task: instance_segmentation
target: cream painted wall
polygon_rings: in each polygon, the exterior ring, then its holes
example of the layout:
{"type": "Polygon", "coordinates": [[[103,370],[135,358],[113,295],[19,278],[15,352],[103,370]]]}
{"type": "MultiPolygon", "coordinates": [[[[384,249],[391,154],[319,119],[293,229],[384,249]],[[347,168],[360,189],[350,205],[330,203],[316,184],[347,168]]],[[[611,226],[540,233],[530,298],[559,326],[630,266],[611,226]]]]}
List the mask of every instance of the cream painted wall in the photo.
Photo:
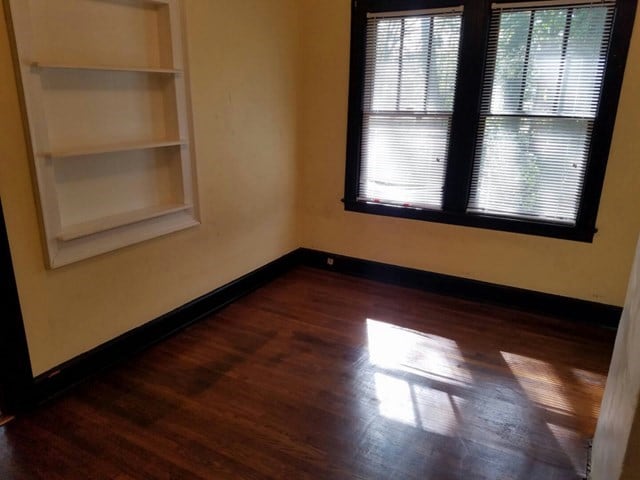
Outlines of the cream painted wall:
{"type": "Polygon", "coordinates": [[[0,192],[3,202],[33,368],[36,375],[224,284],[298,247],[295,229],[297,163],[296,158],[297,17],[295,0],[185,0],[196,150],[202,218],[202,226],[133,246],[53,271],[45,270],[36,210],[5,21],[0,11],[0,192]]]}
{"type": "Polygon", "coordinates": [[[305,34],[301,45],[302,79],[300,114],[300,157],[302,172],[299,182],[303,197],[299,220],[303,246],[372,260],[622,306],[637,236],[640,229],[640,134],[640,89],[640,36],[637,27],[630,55],[597,226],[600,230],[593,244],[588,244],[455,226],[345,212],[340,200],[343,196],[348,91],[350,0],[302,0],[301,27],[305,34]]]}

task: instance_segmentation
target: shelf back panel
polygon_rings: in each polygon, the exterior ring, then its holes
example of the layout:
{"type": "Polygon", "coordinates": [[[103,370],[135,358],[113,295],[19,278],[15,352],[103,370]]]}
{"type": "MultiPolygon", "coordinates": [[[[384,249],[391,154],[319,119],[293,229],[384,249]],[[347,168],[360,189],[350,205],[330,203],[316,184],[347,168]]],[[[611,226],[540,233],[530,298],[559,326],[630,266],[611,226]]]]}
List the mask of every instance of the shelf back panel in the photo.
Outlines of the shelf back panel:
{"type": "Polygon", "coordinates": [[[43,100],[45,113],[49,127],[49,139],[52,150],[62,150],[86,147],[96,144],[132,143],[141,139],[152,141],[179,138],[176,122],[170,117],[175,117],[175,97],[172,79],[159,75],[124,72],[49,70],[41,74],[43,100]]]}
{"type": "Polygon", "coordinates": [[[97,218],[120,214],[159,205],[178,204],[183,203],[179,158],[179,147],[161,149],[153,149],[66,158],[53,161],[61,216],[62,229],[97,218]]]}
{"type": "Polygon", "coordinates": [[[30,60],[64,63],[84,63],[106,65],[129,65],[171,67],[171,50],[162,48],[170,34],[167,14],[168,6],[128,0],[20,0],[29,2],[34,36],[34,54],[38,57],[30,60]]]}

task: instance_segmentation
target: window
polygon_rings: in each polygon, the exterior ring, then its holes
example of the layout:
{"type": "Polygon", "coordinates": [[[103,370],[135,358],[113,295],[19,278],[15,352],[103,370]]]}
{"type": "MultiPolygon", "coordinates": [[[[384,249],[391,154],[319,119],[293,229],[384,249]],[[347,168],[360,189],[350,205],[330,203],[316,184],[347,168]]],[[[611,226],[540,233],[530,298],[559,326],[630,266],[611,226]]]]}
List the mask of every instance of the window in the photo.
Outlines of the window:
{"type": "Polygon", "coordinates": [[[375,202],[429,208],[441,208],[456,81],[462,16],[460,11],[441,13],[430,11],[423,13],[414,12],[408,16],[393,14],[371,14],[367,22],[367,45],[364,97],[362,166],[360,180],[360,197],[375,202]]]}
{"type": "Polygon", "coordinates": [[[635,9],[636,0],[602,0],[489,2],[482,0],[356,0],[353,10],[351,82],[345,204],[347,210],[587,241],[592,240],[635,9]]]}

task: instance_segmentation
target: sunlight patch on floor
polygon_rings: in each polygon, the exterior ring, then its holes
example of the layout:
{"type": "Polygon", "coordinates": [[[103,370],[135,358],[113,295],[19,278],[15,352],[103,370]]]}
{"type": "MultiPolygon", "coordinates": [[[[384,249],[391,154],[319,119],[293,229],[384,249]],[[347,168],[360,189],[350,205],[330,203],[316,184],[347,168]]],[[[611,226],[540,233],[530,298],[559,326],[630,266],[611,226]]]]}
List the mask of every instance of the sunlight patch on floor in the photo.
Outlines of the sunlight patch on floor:
{"type": "Polygon", "coordinates": [[[459,427],[459,415],[456,403],[463,403],[462,399],[456,397],[445,391],[421,383],[435,380],[436,384],[467,388],[472,381],[471,373],[463,365],[462,355],[455,341],[441,337],[427,334],[371,319],[366,319],[369,359],[372,365],[381,368],[374,375],[375,389],[381,416],[425,431],[452,436],[459,427]]]}
{"type": "Polygon", "coordinates": [[[586,469],[586,441],[584,450],[578,450],[575,446],[580,443],[580,437],[578,433],[573,430],[551,423],[547,422],[547,426],[559,445],[570,460],[574,468],[577,473],[584,473],[586,469]]]}
{"type": "Polygon", "coordinates": [[[601,401],[601,396],[594,387],[598,387],[604,390],[606,384],[607,376],[602,374],[576,368],[572,368],[571,371],[573,374],[575,379],[583,386],[581,394],[588,397],[590,404],[590,410],[586,413],[590,413],[593,418],[598,418],[600,413],[601,401]]]}
{"type": "Polygon", "coordinates": [[[418,419],[414,408],[412,394],[410,386],[408,382],[392,376],[381,373],[374,373],[376,396],[379,402],[379,413],[386,418],[400,422],[413,427],[418,427],[418,419]]]}
{"type": "Polygon", "coordinates": [[[372,364],[380,367],[412,373],[419,376],[439,380],[458,385],[468,385],[473,380],[470,372],[463,365],[463,358],[456,342],[446,338],[427,334],[371,319],[366,319],[369,357],[372,364]]]}
{"type": "Polygon", "coordinates": [[[384,417],[429,432],[450,436],[455,433],[459,425],[453,397],[442,391],[413,384],[400,378],[377,372],[374,376],[376,395],[379,402],[379,413],[384,417]]]}
{"type": "Polygon", "coordinates": [[[543,408],[569,414],[576,414],[575,409],[566,393],[566,387],[552,366],[543,361],[507,352],[500,352],[504,360],[507,364],[520,385],[531,401],[543,408]]]}

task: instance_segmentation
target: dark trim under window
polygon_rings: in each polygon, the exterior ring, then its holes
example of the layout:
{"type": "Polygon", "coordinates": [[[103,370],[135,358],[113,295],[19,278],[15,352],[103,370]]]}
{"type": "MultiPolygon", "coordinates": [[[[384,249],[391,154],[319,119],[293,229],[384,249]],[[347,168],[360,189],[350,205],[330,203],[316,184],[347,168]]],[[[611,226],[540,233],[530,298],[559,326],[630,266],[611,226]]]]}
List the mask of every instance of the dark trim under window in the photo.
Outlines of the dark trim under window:
{"type": "Polygon", "coordinates": [[[352,11],[351,58],[345,198],[345,210],[590,242],[596,231],[596,221],[634,20],[637,0],[550,1],[546,0],[354,0],[352,11]],[[596,88],[581,79],[583,69],[600,74],[596,88]],[[590,49],[602,62],[585,62],[590,49]],[[591,11],[600,16],[589,23],[582,19],[591,11]]]}

